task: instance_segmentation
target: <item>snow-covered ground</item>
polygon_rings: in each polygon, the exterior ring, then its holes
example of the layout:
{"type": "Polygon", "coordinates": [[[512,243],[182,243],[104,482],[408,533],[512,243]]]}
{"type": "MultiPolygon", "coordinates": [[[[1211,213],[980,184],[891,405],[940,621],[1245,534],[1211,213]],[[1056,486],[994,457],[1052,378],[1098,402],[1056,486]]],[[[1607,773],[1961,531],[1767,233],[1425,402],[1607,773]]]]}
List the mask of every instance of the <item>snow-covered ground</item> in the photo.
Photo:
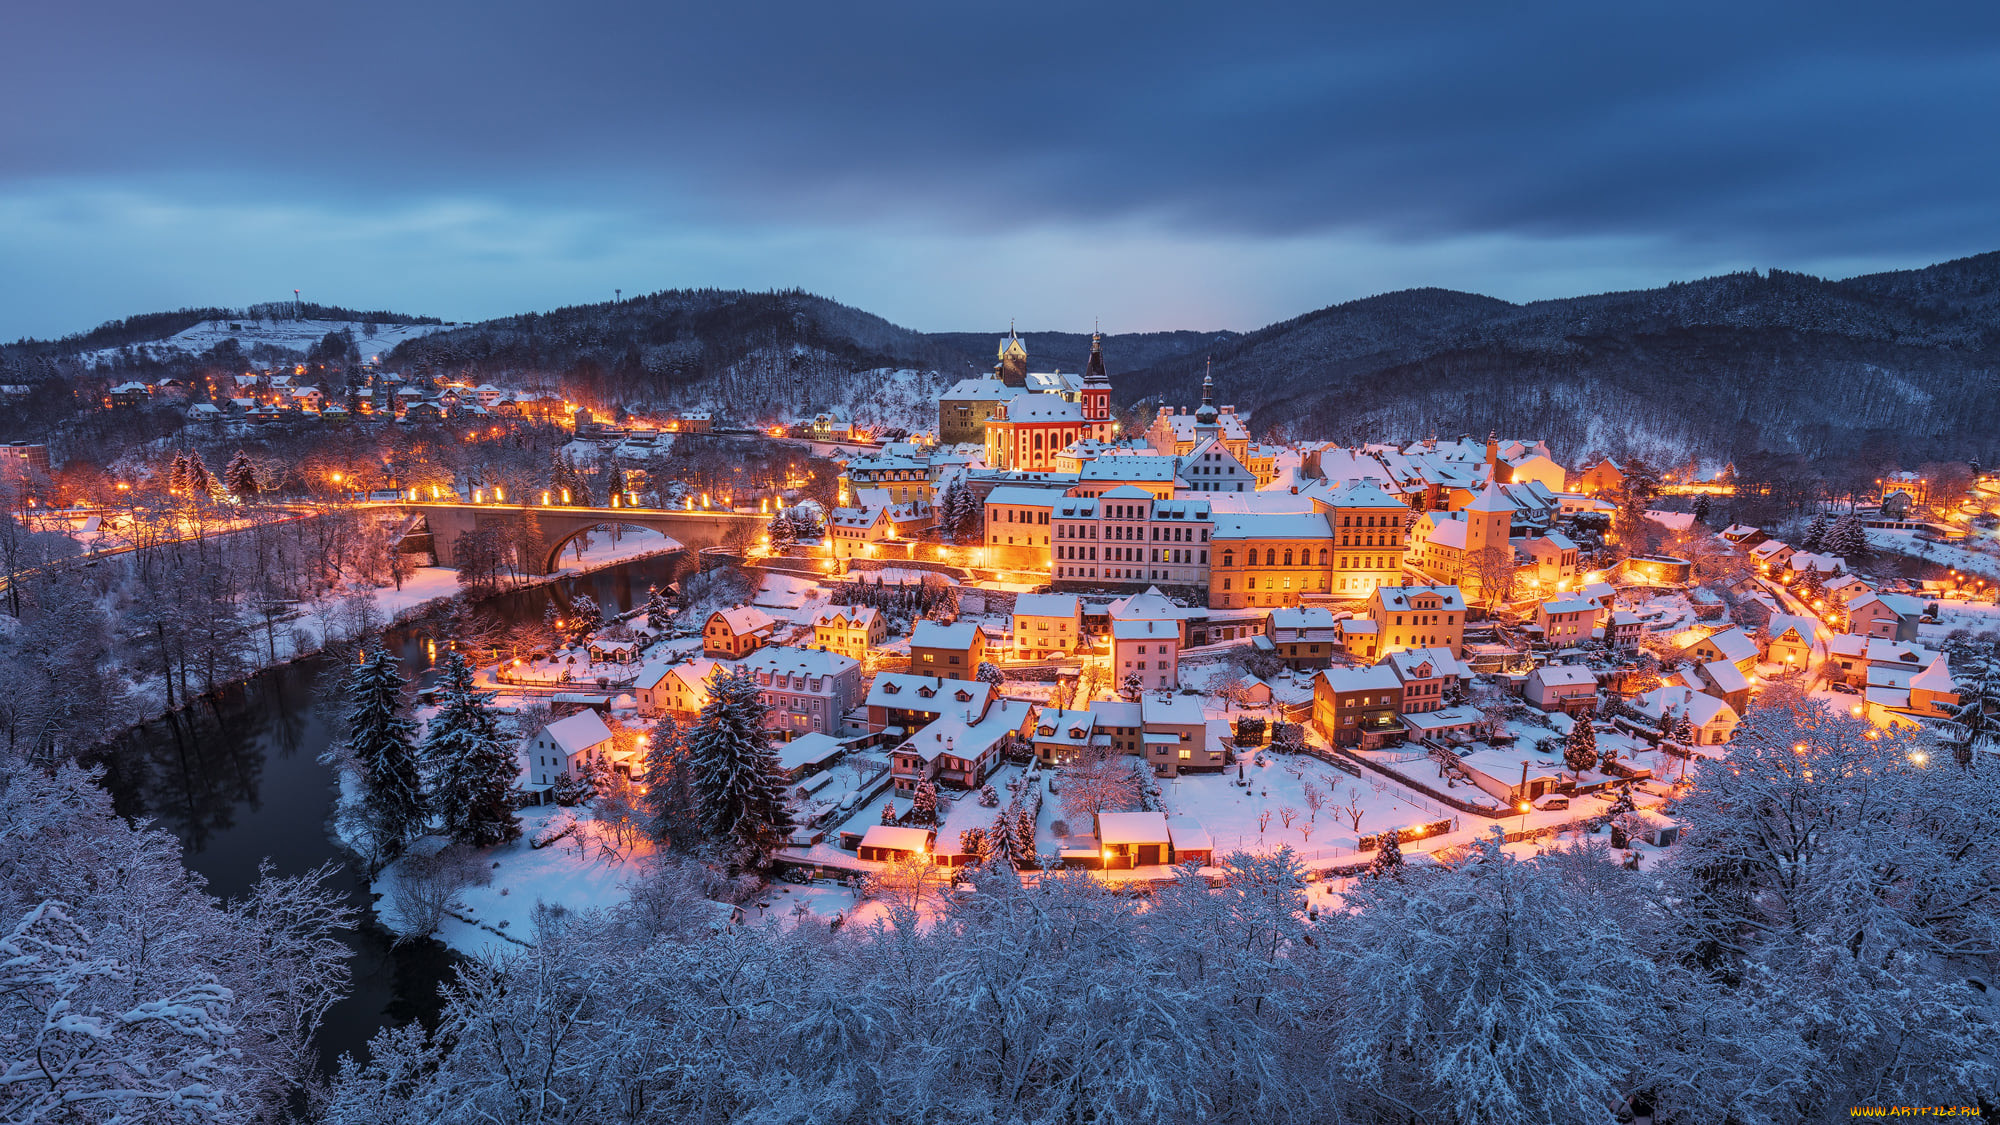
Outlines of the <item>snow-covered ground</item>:
{"type": "Polygon", "coordinates": [[[2000,578],[2000,556],[1970,548],[1971,539],[1965,545],[1930,542],[1917,539],[1916,532],[1869,528],[1866,533],[1873,548],[1929,561],[1964,572],[2000,578]]]}
{"type": "MultiPolygon", "coordinates": [[[[371,335],[367,325],[358,321],[316,320],[265,320],[246,319],[234,321],[206,320],[163,340],[132,346],[131,353],[166,359],[176,352],[199,356],[225,340],[235,338],[246,352],[262,344],[303,354],[329,334],[350,330],[363,357],[385,354],[404,341],[451,329],[455,325],[376,325],[371,335]]],[[[126,349],[105,349],[84,354],[84,360],[93,365],[108,363],[119,357],[126,349]]]]}

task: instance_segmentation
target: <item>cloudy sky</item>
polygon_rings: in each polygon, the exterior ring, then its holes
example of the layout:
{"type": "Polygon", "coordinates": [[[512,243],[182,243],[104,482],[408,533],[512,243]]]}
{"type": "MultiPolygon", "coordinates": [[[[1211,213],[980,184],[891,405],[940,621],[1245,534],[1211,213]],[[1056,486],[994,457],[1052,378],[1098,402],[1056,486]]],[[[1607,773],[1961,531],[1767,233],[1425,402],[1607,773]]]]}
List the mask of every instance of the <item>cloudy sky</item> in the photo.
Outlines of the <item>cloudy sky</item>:
{"type": "Polygon", "coordinates": [[[139,311],[289,297],[470,319],[673,287],[806,287],[921,329],[1066,328],[1250,328],[1342,300],[1412,285],[1441,285],[1524,301],[1771,265],[1841,276],[2000,249],[2000,6],[1989,3],[1580,3],[1036,4],[355,0],[344,5],[68,0],[13,9],[0,54],[0,338],[58,335],[139,311]]]}

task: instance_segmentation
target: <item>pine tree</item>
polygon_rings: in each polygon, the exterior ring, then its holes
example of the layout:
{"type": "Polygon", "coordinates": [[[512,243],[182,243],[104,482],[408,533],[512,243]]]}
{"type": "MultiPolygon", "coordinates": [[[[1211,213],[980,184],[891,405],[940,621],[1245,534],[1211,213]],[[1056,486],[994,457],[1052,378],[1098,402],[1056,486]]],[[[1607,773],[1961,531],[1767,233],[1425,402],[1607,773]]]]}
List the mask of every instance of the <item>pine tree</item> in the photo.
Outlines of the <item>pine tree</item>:
{"type": "Polygon", "coordinates": [[[988,844],[988,858],[999,863],[1014,864],[1020,851],[1016,830],[1017,820],[1014,805],[1000,810],[987,834],[988,844]]]}
{"type": "Polygon", "coordinates": [[[1564,756],[1566,765],[1573,771],[1579,773],[1596,765],[1598,759],[1594,727],[1587,718],[1577,717],[1565,741],[1564,756]]]}
{"type": "Polygon", "coordinates": [[[700,837],[700,827],[696,809],[692,769],[685,731],[672,717],[662,717],[649,732],[642,782],[646,790],[645,799],[651,818],[650,829],[655,838],[665,843],[684,845],[700,837]]]}
{"type": "Polygon", "coordinates": [[[1825,513],[1818,513],[1813,519],[1800,541],[1800,549],[1810,553],[1819,553],[1826,547],[1829,524],[1825,513]]]}
{"type": "Polygon", "coordinates": [[[890,826],[897,825],[900,821],[893,802],[885,802],[880,812],[880,824],[890,826]]]}
{"type": "Polygon", "coordinates": [[[934,782],[926,778],[917,785],[909,818],[912,823],[920,825],[934,825],[937,821],[937,790],[934,782]]]}
{"type": "Polygon", "coordinates": [[[422,778],[415,749],[416,726],[407,713],[405,695],[407,685],[394,658],[380,645],[371,653],[365,651],[351,671],[344,688],[344,716],[348,729],[347,748],[361,768],[368,795],[370,813],[382,851],[392,855],[423,826],[425,807],[422,778]]]}
{"type": "Polygon", "coordinates": [[[1017,864],[1032,864],[1036,858],[1036,809],[1024,801],[1015,806],[1016,821],[1013,832],[1017,864]]]}
{"type": "Polygon", "coordinates": [[[671,620],[674,612],[664,593],[655,586],[651,586],[643,610],[648,622],[648,627],[656,631],[665,629],[671,620]]]}
{"type": "Polygon", "coordinates": [[[442,665],[441,706],[429,723],[422,755],[431,777],[430,805],[452,839],[477,846],[491,846],[519,836],[514,810],[519,769],[513,751],[499,731],[497,718],[490,705],[494,694],[475,689],[471,670],[459,653],[450,651],[442,665]]]}
{"type": "Polygon", "coordinates": [[[792,824],[787,806],[784,783],[764,725],[767,708],[748,669],[739,668],[711,680],[710,696],[687,740],[695,773],[696,803],[704,829],[713,840],[730,842],[757,853],[761,857],[781,846],[792,824]]]}
{"type": "Polygon", "coordinates": [[[186,456],[185,482],[188,496],[194,499],[206,499],[212,496],[215,490],[215,481],[197,452],[191,451],[186,456]]]}
{"type": "Polygon", "coordinates": [[[1694,501],[1692,510],[1696,523],[1707,526],[1712,510],[1712,500],[1707,494],[1699,494],[1694,501]]]}
{"type": "Polygon", "coordinates": [[[1400,874],[1404,864],[1399,841],[1399,829],[1388,829],[1378,834],[1378,850],[1367,871],[1371,878],[1382,878],[1400,874]]]}
{"type": "Polygon", "coordinates": [[[227,464],[224,473],[224,485],[227,491],[243,501],[253,498],[259,490],[254,467],[244,451],[238,450],[227,464]]]}
{"type": "Polygon", "coordinates": [[[1851,565],[1866,558],[1870,551],[1865,529],[1858,517],[1850,513],[1837,520],[1827,534],[1824,553],[1839,556],[1851,565]]]}
{"type": "Polygon", "coordinates": [[[188,467],[186,453],[176,452],[170,464],[168,475],[168,488],[170,493],[177,496],[187,495],[188,489],[188,467]]]}

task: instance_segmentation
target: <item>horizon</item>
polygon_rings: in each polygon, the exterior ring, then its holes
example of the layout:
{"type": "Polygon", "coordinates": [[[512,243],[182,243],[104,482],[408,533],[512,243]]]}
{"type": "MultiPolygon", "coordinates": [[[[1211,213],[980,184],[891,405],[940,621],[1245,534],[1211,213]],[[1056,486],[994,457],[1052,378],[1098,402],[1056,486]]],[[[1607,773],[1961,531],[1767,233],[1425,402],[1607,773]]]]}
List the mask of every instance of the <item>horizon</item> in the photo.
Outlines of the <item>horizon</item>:
{"type": "Polygon", "coordinates": [[[2000,243],[1992,195],[2000,154],[1970,143],[2000,119],[2000,10],[1959,4],[1890,13],[1860,4],[1816,8],[1812,21],[1720,4],[1611,10],[1575,1],[1526,12],[1463,5],[1428,14],[1281,4],[1228,14],[1132,5],[1014,8],[1006,19],[899,6],[684,11],[621,3],[583,15],[514,3],[424,9],[364,0],[335,20],[225,0],[173,9],[112,0],[29,10],[0,56],[0,95],[30,110],[1,120],[0,339],[58,337],[148,310],[255,303],[290,294],[468,321],[669,288],[804,289],[926,332],[984,323],[1102,323],[1119,331],[1252,329],[1345,301],[1413,287],[1443,287],[1518,302],[1635,289],[1758,267],[1838,277],[1945,261],[2000,243]]]}

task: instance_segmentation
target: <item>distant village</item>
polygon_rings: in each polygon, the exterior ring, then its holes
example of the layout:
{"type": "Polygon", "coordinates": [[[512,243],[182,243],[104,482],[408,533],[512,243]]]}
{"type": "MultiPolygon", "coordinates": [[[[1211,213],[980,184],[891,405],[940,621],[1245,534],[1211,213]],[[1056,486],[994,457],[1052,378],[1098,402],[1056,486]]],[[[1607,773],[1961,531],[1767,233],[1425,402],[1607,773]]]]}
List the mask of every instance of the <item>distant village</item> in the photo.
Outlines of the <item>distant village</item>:
{"type": "Polygon", "coordinates": [[[961,380],[937,400],[937,433],[876,443],[834,411],[789,430],[842,463],[837,504],[775,502],[770,534],[715,574],[698,574],[570,649],[496,669],[500,689],[534,684],[553,696],[554,718],[524,746],[522,786],[537,801],[577,800],[590,776],[641,774],[647,723],[698,720],[720,675],[740,670],[755,679],[793,808],[791,835],[771,858],[798,879],[863,880],[899,863],[964,868],[1004,849],[1022,865],[1082,867],[1141,884],[1227,852],[1289,847],[1316,878],[1358,871],[1388,844],[1418,861],[1447,861],[1498,825],[1512,839],[1604,830],[1633,866],[1675,838],[1671,805],[1697,759],[1722,757],[1739,721],[1769,693],[1822,696],[1879,727],[1924,727],[1944,745],[1971,744],[1946,634],[1961,641],[1994,612],[1991,585],[1968,574],[1913,581],[1870,570],[1871,534],[1942,544],[1962,540],[1993,486],[1981,479],[1965,498],[1930,495],[1915,475],[1885,480],[1872,503],[1778,529],[1711,525],[1710,512],[1732,491],[1729,468],[1668,470],[1600,458],[1566,467],[1538,440],[1488,434],[1355,447],[1262,445],[1209,381],[1194,409],[1160,406],[1144,434],[1120,433],[1099,346],[1081,375],[1031,372],[1023,342],[1009,334],[992,375],[961,380]]]}

